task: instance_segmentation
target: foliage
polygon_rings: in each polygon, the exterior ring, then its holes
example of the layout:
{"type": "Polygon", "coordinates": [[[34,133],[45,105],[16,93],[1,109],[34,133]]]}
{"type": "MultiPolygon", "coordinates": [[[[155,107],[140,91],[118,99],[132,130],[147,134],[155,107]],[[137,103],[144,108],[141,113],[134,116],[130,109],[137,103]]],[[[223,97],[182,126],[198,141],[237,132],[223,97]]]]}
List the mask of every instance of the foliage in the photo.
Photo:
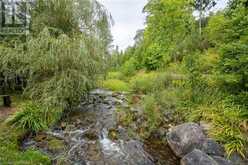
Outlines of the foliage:
{"type": "Polygon", "coordinates": [[[225,30],[227,26],[228,26],[227,21],[223,12],[218,12],[218,13],[210,17],[209,20],[208,25],[205,30],[207,35],[206,36],[209,42],[214,45],[217,46],[221,45],[226,39],[227,36],[224,34],[226,34],[225,30]]]}
{"type": "Polygon", "coordinates": [[[8,123],[13,125],[19,128],[26,130],[34,131],[35,132],[46,129],[53,124],[58,120],[59,120],[61,113],[61,111],[54,109],[49,109],[37,103],[26,103],[20,108],[21,110],[17,112],[9,119],[8,118],[8,123]]]}
{"type": "Polygon", "coordinates": [[[229,86],[236,91],[243,90],[248,90],[248,72],[247,74],[248,66],[248,57],[247,59],[248,51],[248,47],[246,44],[240,43],[231,43],[233,44],[228,44],[223,46],[221,51],[222,51],[219,67],[220,71],[223,76],[224,83],[229,86]]]}
{"type": "Polygon", "coordinates": [[[130,87],[129,87],[128,83],[125,82],[121,80],[115,79],[109,79],[102,82],[102,87],[106,89],[108,89],[114,91],[130,91],[130,87]]]}
{"type": "Polygon", "coordinates": [[[104,7],[98,1],[94,0],[78,0],[74,1],[62,0],[39,0],[32,6],[31,13],[31,24],[32,30],[35,34],[39,34],[45,27],[48,27],[57,34],[64,33],[62,34],[72,35],[76,32],[76,35],[82,31],[88,33],[94,34],[96,38],[97,37],[102,40],[106,47],[110,43],[111,39],[111,35],[109,29],[111,22],[111,16],[104,7]]]}
{"type": "Polygon", "coordinates": [[[25,92],[32,98],[44,102],[48,105],[58,106],[64,108],[76,104],[79,100],[81,96],[94,86],[94,82],[97,74],[102,72],[102,59],[105,54],[100,54],[102,48],[91,45],[93,42],[98,43],[92,37],[82,36],[79,38],[69,38],[63,34],[58,38],[51,37],[47,31],[43,31],[43,33],[37,38],[30,40],[28,44],[27,56],[25,60],[29,65],[26,69],[31,71],[28,76],[29,78],[28,86],[25,92]],[[91,55],[91,51],[97,52],[91,55]]]}
{"type": "Polygon", "coordinates": [[[108,72],[107,75],[107,79],[121,79],[125,76],[120,72],[116,72],[118,71],[114,72],[108,72]]]}
{"type": "Polygon", "coordinates": [[[147,50],[143,59],[144,60],[143,64],[144,62],[144,67],[149,70],[155,70],[159,68],[163,65],[164,61],[163,60],[163,54],[161,53],[161,49],[159,45],[154,44],[150,45],[147,49],[147,50]]]}
{"type": "Polygon", "coordinates": [[[155,62],[155,66],[151,66],[147,69],[153,69],[158,67],[156,63],[160,62],[162,61],[156,61],[161,59],[161,56],[163,56],[163,59],[175,61],[178,60],[177,56],[183,52],[175,51],[175,48],[182,42],[187,39],[187,35],[194,29],[193,24],[192,10],[191,5],[189,1],[181,0],[183,1],[169,0],[152,0],[145,6],[144,11],[148,13],[147,22],[147,27],[144,33],[144,45],[146,48],[144,54],[148,53],[145,58],[148,59],[149,55],[153,59],[152,64],[155,62]]]}
{"type": "Polygon", "coordinates": [[[161,111],[157,103],[156,104],[156,100],[153,96],[149,96],[149,95],[145,97],[143,101],[144,109],[144,113],[148,123],[148,131],[150,132],[155,129],[159,126],[162,120],[161,118],[162,116],[161,111]]]}
{"type": "Polygon", "coordinates": [[[126,61],[121,68],[122,73],[127,76],[130,76],[134,74],[136,70],[136,64],[137,62],[135,58],[133,57],[132,57],[126,61]]]}
{"type": "Polygon", "coordinates": [[[18,47],[10,51],[10,53],[5,54],[5,57],[0,62],[4,64],[1,67],[2,72],[7,74],[12,73],[12,75],[20,74],[27,78],[27,85],[25,89],[25,94],[30,98],[41,102],[45,105],[53,107],[56,106],[64,109],[70,106],[77,104],[83,94],[86,94],[88,90],[94,87],[94,82],[96,79],[97,75],[104,72],[104,58],[105,54],[102,50],[101,42],[91,36],[85,35],[80,35],[76,38],[70,38],[65,35],[61,35],[56,38],[50,35],[47,29],[46,29],[36,38],[32,38],[27,42],[25,51],[18,47]],[[97,45],[99,46],[92,46],[97,45]]]}

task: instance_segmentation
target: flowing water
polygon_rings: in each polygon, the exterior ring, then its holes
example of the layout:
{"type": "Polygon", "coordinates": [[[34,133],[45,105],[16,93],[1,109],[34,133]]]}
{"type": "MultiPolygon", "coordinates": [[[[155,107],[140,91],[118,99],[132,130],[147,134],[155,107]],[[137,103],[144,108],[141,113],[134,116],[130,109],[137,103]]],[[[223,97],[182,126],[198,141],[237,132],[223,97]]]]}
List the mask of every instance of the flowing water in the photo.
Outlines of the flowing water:
{"type": "Polygon", "coordinates": [[[174,165],[178,164],[178,160],[172,153],[166,145],[156,145],[155,141],[151,140],[143,144],[140,140],[130,138],[125,128],[118,125],[115,115],[116,106],[128,107],[126,98],[124,94],[115,94],[108,91],[98,89],[91,92],[87,101],[80,104],[80,106],[67,115],[59,124],[50,131],[41,133],[35,136],[31,135],[25,138],[22,145],[23,149],[34,148],[38,149],[47,154],[52,158],[54,164],[92,165],[156,165],[154,164],[163,165],[174,165]],[[118,134],[118,138],[114,138],[116,134],[118,134]],[[110,134],[112,135],[110,139],[110,134]]]}

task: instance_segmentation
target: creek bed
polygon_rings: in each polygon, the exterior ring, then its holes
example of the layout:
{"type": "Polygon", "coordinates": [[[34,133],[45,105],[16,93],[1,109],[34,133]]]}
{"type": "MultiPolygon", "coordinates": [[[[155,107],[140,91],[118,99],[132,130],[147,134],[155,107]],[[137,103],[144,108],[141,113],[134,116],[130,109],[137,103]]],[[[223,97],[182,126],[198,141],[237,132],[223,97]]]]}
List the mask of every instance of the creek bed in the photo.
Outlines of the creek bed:
{"type": "Polygon", "coordinates": [[[158,140],[152,139],[145,141],[144,143],[140,140],[129,137],[127,132],[125,129],[118,125],[115,114],[116,106],[120,106],[127,107],[127,101],[125,95],[121,93],[117,94],[113,94],[112,92],[98,89],[91,92],[87,102],[82,102],[79,107],[72,111],[57,125],[49,131],[27,136],[23,141],[22,146],[24,150],[31,148],[38,149],[50,156],[54,164],[93,165],[175,165],[179,164],[178,159],[173,154],[167,145],[162,143],[158,140]]]}

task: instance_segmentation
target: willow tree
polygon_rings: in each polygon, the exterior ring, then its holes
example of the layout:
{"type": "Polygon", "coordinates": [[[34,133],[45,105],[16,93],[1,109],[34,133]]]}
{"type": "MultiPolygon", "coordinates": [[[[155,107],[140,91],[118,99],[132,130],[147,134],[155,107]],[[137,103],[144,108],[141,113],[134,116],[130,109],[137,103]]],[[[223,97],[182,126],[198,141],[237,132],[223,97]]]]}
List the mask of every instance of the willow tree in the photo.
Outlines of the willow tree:
{"type": "Polygon", "coordinates": [[[109,27],[111,24],[111,16],[104,7],[96,1],[92,0],[36,0],[31,6],[31,34],[28,38],[27,42],[5,50],[6,54],[0,54],[0,57],[4,56],[4,58],[0,58],[0,72],[8,73],[9,70],[14,72],[13,75],[20,74],[28,80],[23,93],[28,97],[49,107],[58,107],[64,109],[79,102],[82,95],[86,94],[88,90],[94,87],[96,79],[105,69],[105,64],[106,56],[111,39],[109,27]]]}
{"type": "Polygon", "coordinates": [[[52,31],[56,34],[64,33],[70,36],[77,35],[80,33],[86,33],[90,35],[93,35],[105,43],[105,47],[110,43],[112,38],[109,28],[113,22],[110,14],[102,4],[95,0],[36,0],[31,9],[31,28],[33,32],[37,34],[42,31],[45,27],[49,27],[50,31],[52,31]]]}

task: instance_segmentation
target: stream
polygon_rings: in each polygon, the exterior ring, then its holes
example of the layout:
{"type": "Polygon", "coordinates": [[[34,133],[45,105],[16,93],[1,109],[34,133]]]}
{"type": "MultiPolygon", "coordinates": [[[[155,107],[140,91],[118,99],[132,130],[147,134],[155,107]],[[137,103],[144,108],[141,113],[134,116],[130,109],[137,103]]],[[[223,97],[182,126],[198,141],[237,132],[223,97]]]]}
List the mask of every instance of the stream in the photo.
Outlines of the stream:
{"type": "Polygon", "coordinates": [[[179,164],[178,160],[172,153],[167,145],[161,145],[156,143],[155,140],[150,140],[146,142],[137,138],[130,138],[127,129],[120,126],[116,119],[116,113],[117,106],[128,107],[127,99],[124,93],[115,93],[105,90],[97,89],[89,93],[90,94],[86,102],[82,101],[80,105],[69,113],[68,115],[64,117],[62,121],[48,131],[39,133],[35,135],[29,135],[25,137],[22,143],[22,149],[26,150],[32,148],[37,149],[49,155],[54,164],[93,165],[175,165],[179,164]]]}

